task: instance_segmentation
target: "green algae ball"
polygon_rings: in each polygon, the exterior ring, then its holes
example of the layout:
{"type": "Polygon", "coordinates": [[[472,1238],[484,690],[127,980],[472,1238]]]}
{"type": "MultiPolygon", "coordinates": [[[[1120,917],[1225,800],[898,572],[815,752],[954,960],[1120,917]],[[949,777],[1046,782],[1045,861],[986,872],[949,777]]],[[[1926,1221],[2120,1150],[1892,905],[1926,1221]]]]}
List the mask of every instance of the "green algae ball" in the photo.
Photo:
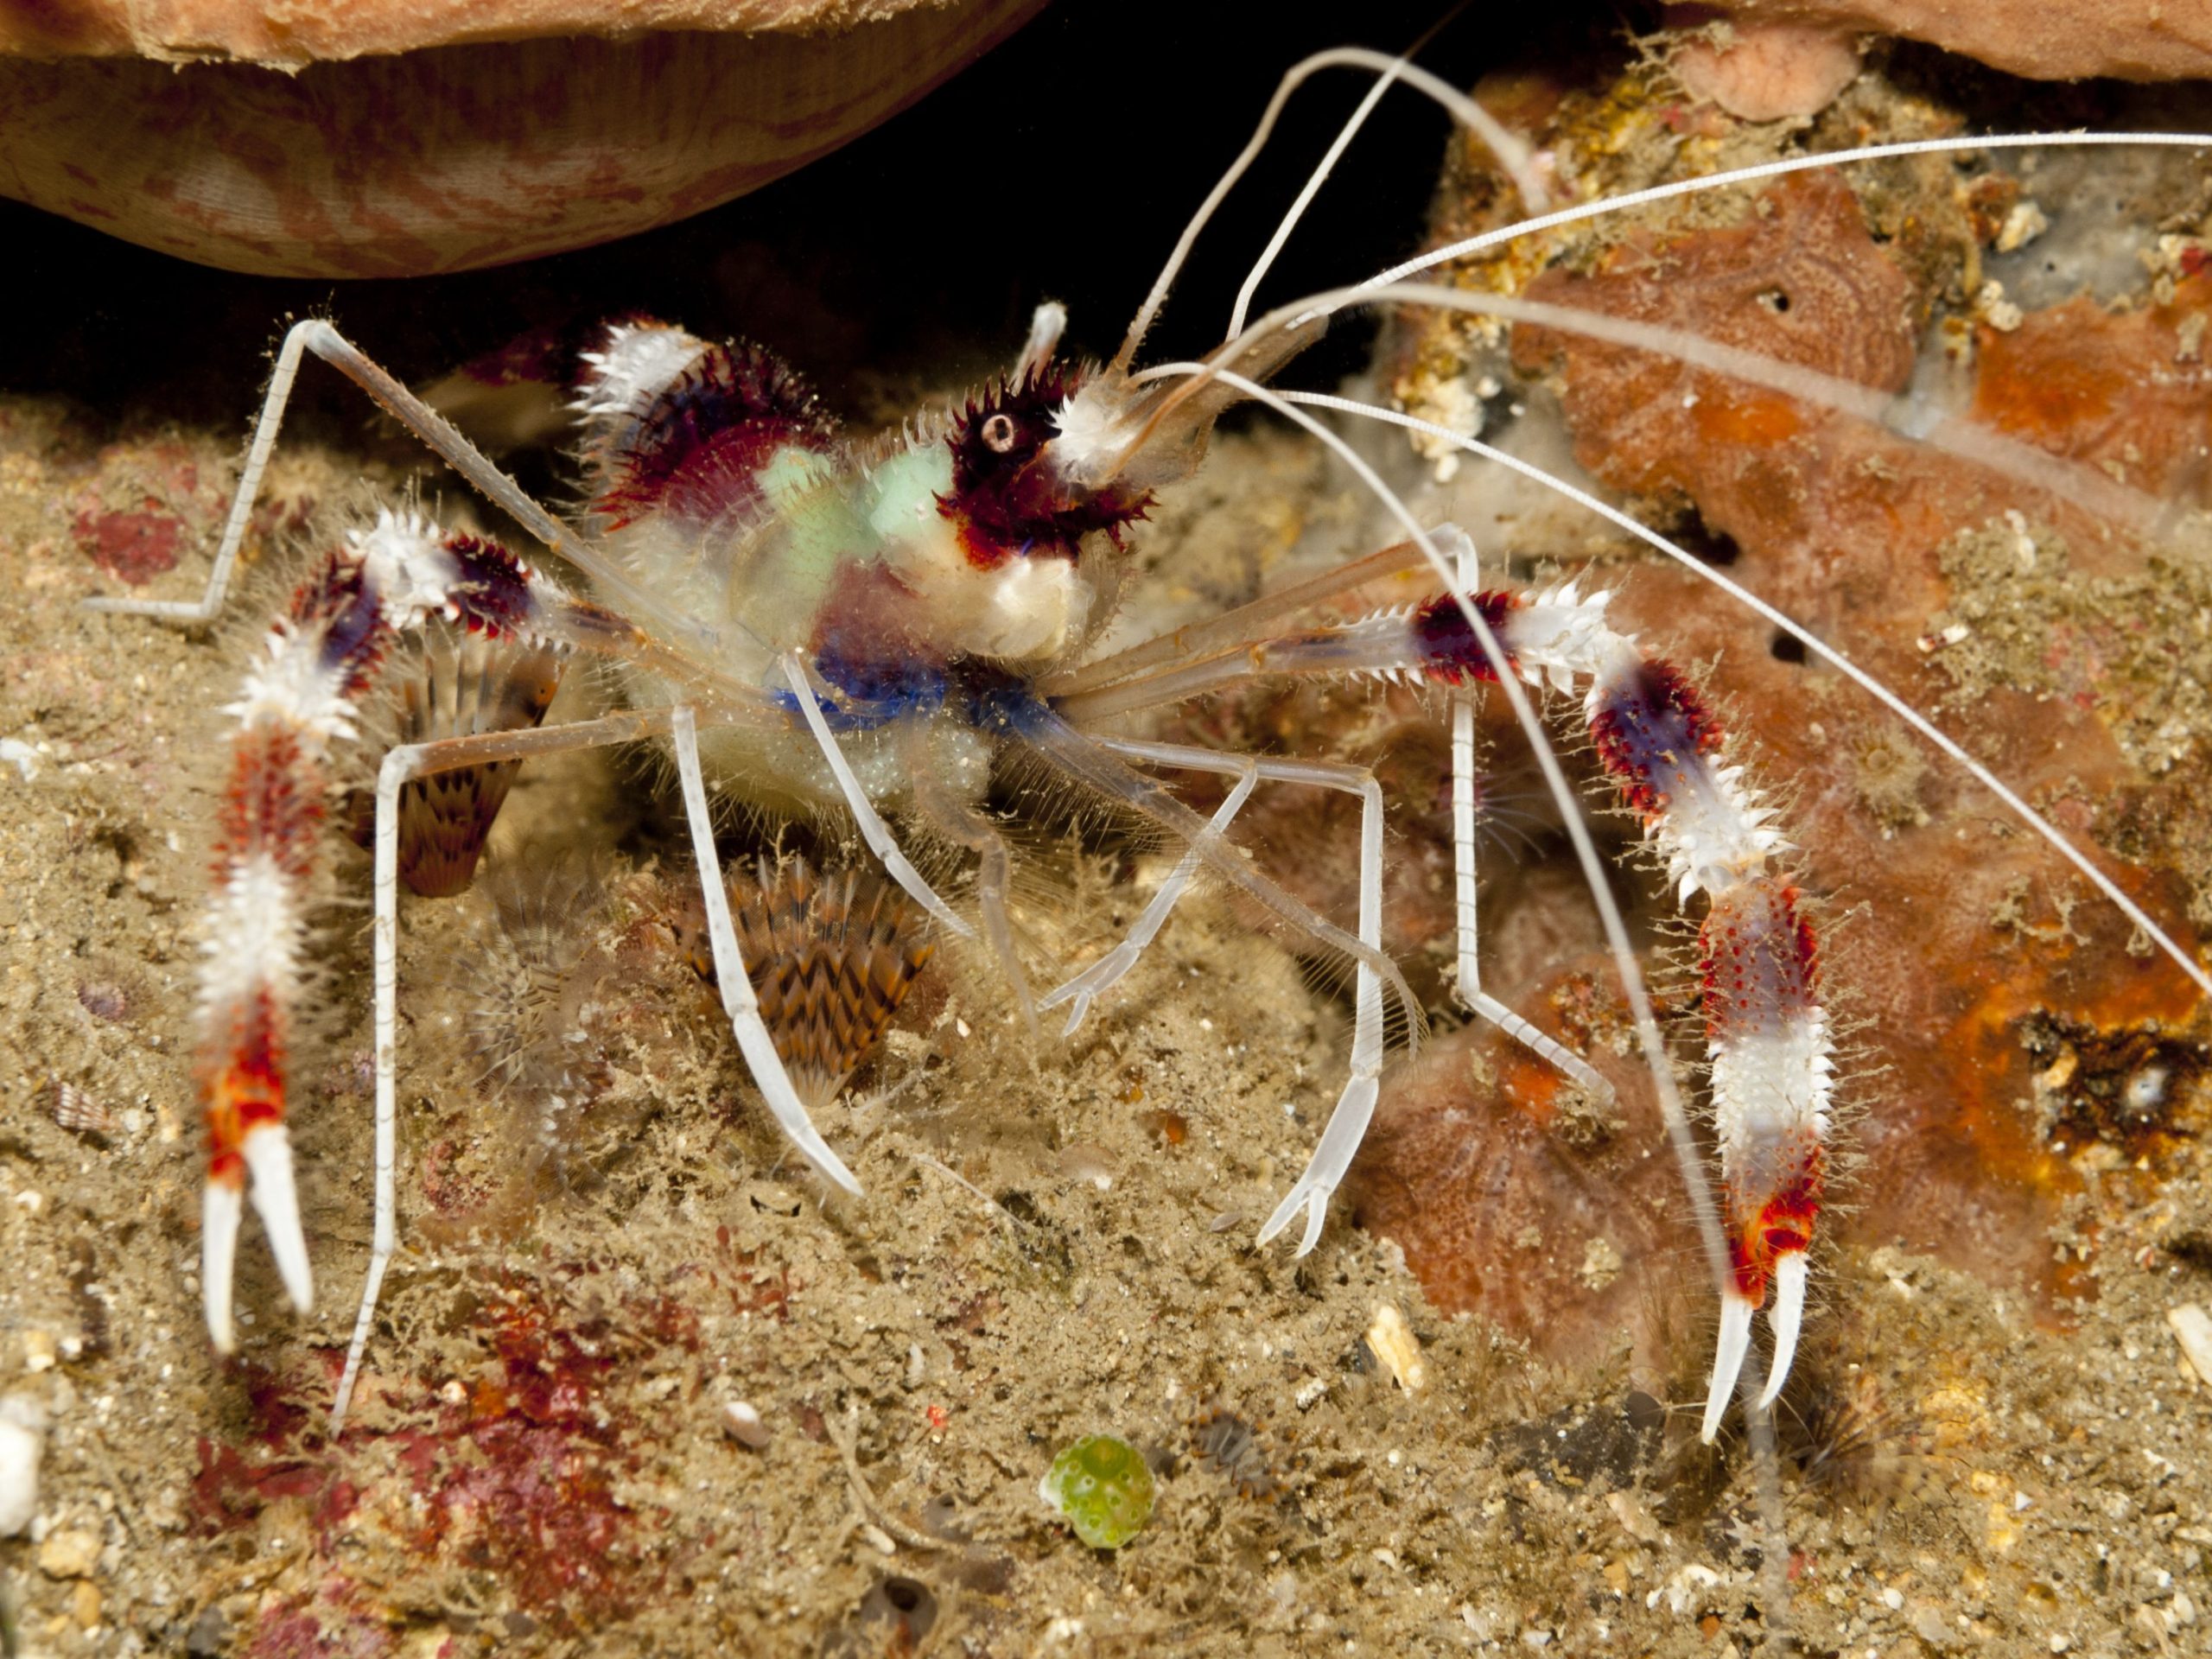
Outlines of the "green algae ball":
{"type": "Polygon", "coordinates": [[[1152,1518],[1154,1495],[1154,1477],[1141,1454],[1127,1442],[1109,1436],[1096,1435],[1080,1439],[1057,1455],[1038,1489],[1041,1498],[1066,1519],[1084,1545],[1098,1548],[1118,1548],[1135,1536],[1152,1518]]]}

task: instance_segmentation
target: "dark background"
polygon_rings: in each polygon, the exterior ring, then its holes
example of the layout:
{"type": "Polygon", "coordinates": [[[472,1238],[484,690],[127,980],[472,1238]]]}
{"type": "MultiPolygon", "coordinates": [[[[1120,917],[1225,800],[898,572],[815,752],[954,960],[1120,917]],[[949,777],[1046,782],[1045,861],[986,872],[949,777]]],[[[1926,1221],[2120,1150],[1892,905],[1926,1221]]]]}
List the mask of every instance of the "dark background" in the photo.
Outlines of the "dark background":
{"type": "MultiPolygon", "coordinates": [[[[1160,0],[1061,0],[995,51],[910,110],[825,160],[714,212],[623,243],[461,276],[351,282],[245,277],[152,253],[13,202],[0,201],[0,237],[16,303],[0,336],[0,390],[66,393],[107,416],[237,423],[242,440],[273,345],[290,316],[326,315],[404,378],[420,381],[543,324],[639,309],[709,334],[747,334],[782,352],[848,414],[876,416],[902,394],[976,378],[1010,359],[1039,299],[1066,301],[1077,349],[1109,353],[1187,216],[1245,140],[1284,68],[1309,51],[1346,43],[1400,51],[1437,20],[1438,4],[1387,0],[1355,9],[1160,0]]],[[[1319,200],[1262,295],[1262,302],[1370,273],[1415,247],[1450,124],[1427,99],[1402,90],[1386,99],[1319,200]]],[[[1147,359],[1196,353],[1218,340],[1243,270],[1368,80],[1349,69],[1318,76],[1294,101],[1277,141],[1210,230],[1147,349],[1147,359]]],[[[1461,85],[1532,54],[1618,43],[1622,26],[1611,6],[1559,8],[1580,16],[1534,21],[1526,9],[1475,0],[1421,54],[1425,65],[1461,85]]],[[[1308,359],[1300,378],[1319,385],[1360,361],[1367,330],[1352,324],[1308,359]]],[[[308,371],[295,408],[306,422],[343,418],[337,377],[308,371]]]]}

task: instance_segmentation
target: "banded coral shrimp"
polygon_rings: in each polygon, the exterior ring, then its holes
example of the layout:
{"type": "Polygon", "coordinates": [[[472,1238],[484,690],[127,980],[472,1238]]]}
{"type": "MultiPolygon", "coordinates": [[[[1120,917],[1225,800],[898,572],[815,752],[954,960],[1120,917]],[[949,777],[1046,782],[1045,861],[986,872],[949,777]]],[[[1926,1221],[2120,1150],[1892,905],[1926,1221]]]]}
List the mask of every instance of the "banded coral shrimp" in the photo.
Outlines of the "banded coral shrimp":
{"type": "MultiPolygon", "coordinates": [[[[415,925],[414,918],[410,918],[410,929],[415,925]]],[[[1325,1102],[1320,1102],[1320,1103],[1325,1103],[1325,1102]]]]}

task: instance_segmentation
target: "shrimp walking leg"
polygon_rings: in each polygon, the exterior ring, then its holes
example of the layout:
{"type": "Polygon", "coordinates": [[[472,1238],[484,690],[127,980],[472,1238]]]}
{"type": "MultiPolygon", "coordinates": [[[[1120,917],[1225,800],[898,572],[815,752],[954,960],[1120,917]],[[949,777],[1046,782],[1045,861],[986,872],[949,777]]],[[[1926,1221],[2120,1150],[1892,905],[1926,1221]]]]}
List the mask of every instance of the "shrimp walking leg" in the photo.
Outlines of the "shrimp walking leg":
{"type": "MultiPolygon", "coordinates": [[[[1306,1220],[1296,1254],[1308,1255],[1319,1242],[1331,1198],[1358,1149],[1378,1096],[1384,1046],[1382,981],[1363,958],[1357,964],[1354,1036],[1350,1075],[1307,1168],[1263,1226],[1257,1239],[1263,1245],[1280,1235],[1302,1211],[1306,1220]]],[[[1362,803],[1357,939],[1370,950],[1380,951],[1382,865],[1382,798],[1380,785],[1365,768],[1332,763],[1258,760],[1177,744],[1096,739],[1099,747],[1115,754],[1158,766],[1321,787],[1356,796],[1362,803]]],[[[1203,848],[1195,842],[1186,858],[1200,857],[1203,848]]]]}
{"type": "Polygon", "coordinates": [[[397,956],[401,793],[410,781],[454,768],[672,737],[724,1007],[753,1078],[780,1127],[823,1174],[857,1195],[858,1181],[815,1129],[764,1025],[737,944],[726,892],[712,873],[718,870],[697,755],[696,714],[687,704],[666,709],[622,713],[531,732],[500,734],[396,747],[387,753],[378,772],[374,856],[376,1122],[374,1233],[370,1263],[331,1421],[332,1434],[341,1429],[359,1375],[384,1278],[396,1247],[397,956]]]}

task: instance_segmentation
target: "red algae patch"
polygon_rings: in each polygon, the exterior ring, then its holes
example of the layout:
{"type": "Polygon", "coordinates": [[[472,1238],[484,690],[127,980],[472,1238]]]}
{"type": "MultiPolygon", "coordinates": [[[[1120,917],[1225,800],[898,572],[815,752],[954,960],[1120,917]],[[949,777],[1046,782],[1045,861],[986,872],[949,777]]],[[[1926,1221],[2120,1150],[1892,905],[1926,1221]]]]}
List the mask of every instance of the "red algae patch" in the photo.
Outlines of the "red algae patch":
{"type": "Polygon", "coordinates": [[[435,1605],[440,1583],[483,1576],[499,1584],[502,1604],[553,1630],[586,1631],[633,1615],[665,1580],[659,1511],[630,1494],[643,1465],[633,1411],[625,1407],[641,1363],[697,1352],[697,1316],[665,1298],[613,1315],[579,1315],[593,1272],[573,1269],[566,1290],[510,1276],[473,1297],[475,1361],[438,1388],[387,1383],[335,1448],[321,1441],[319,1427],[335,1371],[251,1382],[245,1393],[253,1424],[243,1440],[200,1439],[192,1513],[206,1533],[279,1529],[310,1557],[304,1578],[319,1587],[264,1609],[247,1638],[248,1652],[290,1653],[302,1618],[358,1630],[361,1641],[387,1640],[392,1609],[367,1599],[357,1558],[360,1548],[403,1550],[421,1579],[415,1592],[435,1605]]]}
{"type": "Polygon", "coordinates": [[[72,537],[83,554],[108,575],[131,585],[143,585],[175,567],[181,546],[196,543],[227,503],[215,479],[202,474],[203,456],[170,438],[122,441],[105,446],[95,459],[93,471],[76,495],[71,525],[72,537]]]}

